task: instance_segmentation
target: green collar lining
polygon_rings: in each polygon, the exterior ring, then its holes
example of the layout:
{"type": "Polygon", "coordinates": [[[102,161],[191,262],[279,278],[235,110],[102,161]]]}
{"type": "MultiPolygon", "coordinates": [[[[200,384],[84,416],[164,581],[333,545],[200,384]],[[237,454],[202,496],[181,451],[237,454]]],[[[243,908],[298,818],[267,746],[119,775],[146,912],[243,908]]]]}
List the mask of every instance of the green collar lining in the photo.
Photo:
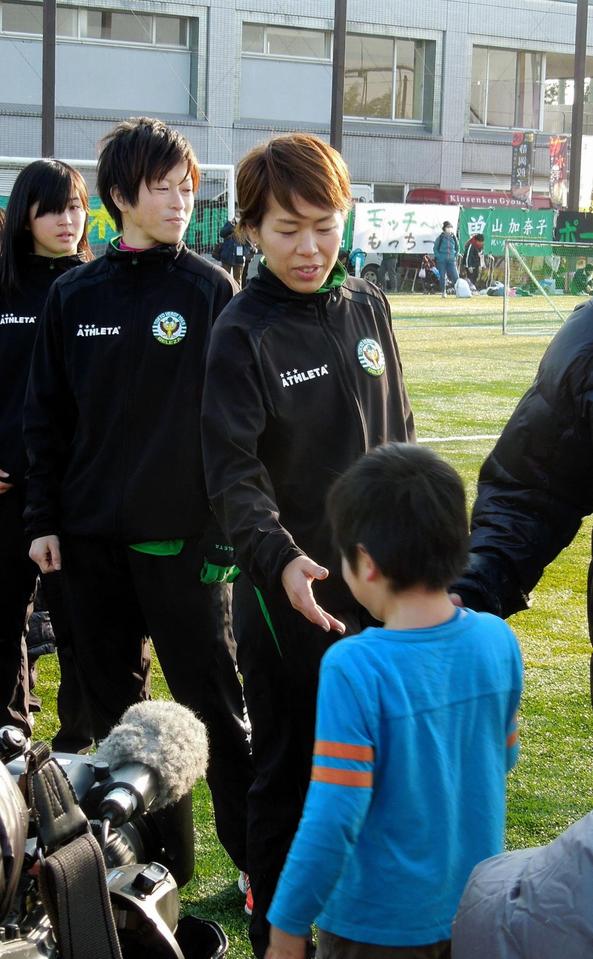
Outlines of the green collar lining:
{"type": "MultiPolygon", "coordinates": [[[[342,286],[348,276],[347,271],[340,261],[337,260],[325,283],[315,293],[327,293],[342,286]]],[[[262,257],[260,261],[262,265],[269,269],[265,257],[262,257]]]]}

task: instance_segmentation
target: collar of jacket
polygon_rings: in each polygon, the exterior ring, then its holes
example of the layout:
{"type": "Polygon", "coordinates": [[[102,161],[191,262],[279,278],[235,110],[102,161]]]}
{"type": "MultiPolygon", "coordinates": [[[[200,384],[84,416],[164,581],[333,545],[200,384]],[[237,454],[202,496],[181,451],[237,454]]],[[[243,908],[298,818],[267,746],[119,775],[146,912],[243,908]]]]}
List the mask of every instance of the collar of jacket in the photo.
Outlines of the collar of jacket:
{"type": "Polygon", "coordinates": [[[35,254],[28,254],[24,264],[23,274],[26,275],[30,272],[43,274],[54,271],[60,273],[82,264],[86,261],[81,256],[77,254],[65,256],[50,257],[42,256],[35,254]]]}
{"type": "Polygon", "coordinates": [[[13,287],[7,288],[2,290],[3,297],[7,297],[12,302],[13,298],[26,299],[32,290],[46,292],[54,281],[60,276],[74,267],[82,265],[86,261],[78,254],[69,256],[47,257],[31,253],[27,253],[25,259],[19,261],[19,282],[13,287]]]}
{"type": "Polygon", "coordinates": [[[131,250],[122,250],[116,245],[120,238],[119,236],[112,239],[107,246],[106,255],[111,262],[119,264],[136,266],[137,264],[153,266],[163,262],[172,262],[185,252],[187,248],[183,241],[175,245],[162,244],[148,249],[139,251],[131,250]]]}
{"type": "Polygon", "coordinates": [[[312,293],[300,293],[289,288],[262,262],[260,262],[257,276],[253,278],[247,286],[247,290],[268,301],[280,302],[313,303],[319,297],[326,298],[328,293],[333,292],[341,288],[348,276],[347,272],[341,263],[337,262],[323,286],[318,290],[312,293]]]}

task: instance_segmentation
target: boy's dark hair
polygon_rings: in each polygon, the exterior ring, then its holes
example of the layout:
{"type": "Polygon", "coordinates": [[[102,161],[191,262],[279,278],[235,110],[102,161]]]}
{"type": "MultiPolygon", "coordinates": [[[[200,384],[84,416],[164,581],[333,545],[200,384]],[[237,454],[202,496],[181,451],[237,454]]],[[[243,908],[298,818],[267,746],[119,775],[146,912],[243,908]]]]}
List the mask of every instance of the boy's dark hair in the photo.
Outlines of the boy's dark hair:
{"type": "Polygon", "coordinates": [[[329,493],[328,509],[336,546],[354,570],[358,559],[357,545],[363,545],[396,592],[419,584],[433,590],[447,588],[463,571],[467,559],[468,531],[464,485],[456,471],[428,448],[395,442],[375,448],[352,465],[336,482],[329,493]]]}
{"type": "Polygon", "coordinates": [[[123,199],[132,206],[136,206],[142,181],[149,185],[164,178],[173,167],[182,162],[187,163],[187,171],[192,180],[194,192],[199,188],[199,166],[192,147],[184,136],[158,119],[139,117],[120,122],[102,139],[97,168],[97,186],[102,202],[115,222],[118,229],[122,228],[122,216],[111,195],[112,188],[117,187],[123,199]]]}
{"type": "Polygon", "coordinates": [[[272,195],[283,208],[295,214],[294,197],[298,196],[318,207],[346,212],[352,204],[350,179],[346,163],[338,152],[319,137],[303,133],[278,135],[266,143],[255,147],[239,162],[237,170],[237,200],[240,211],[237,232],[244,237],[246,227],[258,228],[267,210],[269,200],[272,195]]]}
{"type": "Polygon", "coordinates": [[[91,260],[93,255],[88,242],[87,229],[89,202],[87,185],[81,173],[65,162],[51,158],[35,160],[22,169],[14,182],[7,205],[0,246],[0,284],[5,292],[23,291],[26,280],[26,256],[34,251],[33,239],[29,224],[31,206],[37,203],[36,219],[48,213],[62,213],[73,196],[78,196],[87,215],[84,232],[78,244],[77,252],[85,260],[91,260]]]}

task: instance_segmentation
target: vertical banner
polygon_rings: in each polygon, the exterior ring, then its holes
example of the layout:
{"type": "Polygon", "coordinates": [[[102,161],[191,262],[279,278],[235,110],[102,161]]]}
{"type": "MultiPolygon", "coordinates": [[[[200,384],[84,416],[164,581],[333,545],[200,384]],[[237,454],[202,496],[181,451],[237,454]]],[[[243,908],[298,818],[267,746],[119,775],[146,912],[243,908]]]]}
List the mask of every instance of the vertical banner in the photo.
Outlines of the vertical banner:
{"type": "Polygon", "coordinates": [[[585,135],[582,138],[581,168],[581,172],[579,188],[579,210],[584,212],[592,210],[593,178],[593,136],[585,135]]]}
{"type": "Polygon", "coordinates": [[[531,205],[533,173],[533,159],[535,135],[533,132],[521,132],[513,133],[512,146],[511,193],[514,198],[520,200],[526,205],[531,205]]]}
{"type": "Polygon", "coordinates": [[[558,209],[567,207],[568,195],[569,140],[567,136],[552,136],[549,140],[550,174],[550,199],[553,208],[558,209]]]}

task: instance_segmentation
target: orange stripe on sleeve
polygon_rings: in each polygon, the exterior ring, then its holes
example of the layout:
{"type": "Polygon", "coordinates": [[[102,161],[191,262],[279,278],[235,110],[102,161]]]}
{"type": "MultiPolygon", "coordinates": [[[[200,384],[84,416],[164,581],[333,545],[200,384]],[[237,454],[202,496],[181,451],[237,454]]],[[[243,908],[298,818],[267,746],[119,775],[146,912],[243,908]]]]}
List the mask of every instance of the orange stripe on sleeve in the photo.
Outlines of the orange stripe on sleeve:
{"type": "Polygon", "coordinates": [[[346,759],[371,762],[374,762],[374,751],[373,747],[344,743],[319,740],[315,742],[314,754],[320,756],[325,756],[333,758],[346,759]]]}
{"type": "Polygon", "coordinates": [[[506,743],[507,748],[510,748],[515,745],[518,740],[519,736],[518,732],[519,731],[515,730],[507,736],[506,743]]]}
{"type": "Polygon", "coordinates": [[[319,766],[313,766],[311,780],[314,781],[353,787],[365,787],[370,788],[373,784],[373,776],[371,772],[360,772],[352,770],[319,766]]]}

